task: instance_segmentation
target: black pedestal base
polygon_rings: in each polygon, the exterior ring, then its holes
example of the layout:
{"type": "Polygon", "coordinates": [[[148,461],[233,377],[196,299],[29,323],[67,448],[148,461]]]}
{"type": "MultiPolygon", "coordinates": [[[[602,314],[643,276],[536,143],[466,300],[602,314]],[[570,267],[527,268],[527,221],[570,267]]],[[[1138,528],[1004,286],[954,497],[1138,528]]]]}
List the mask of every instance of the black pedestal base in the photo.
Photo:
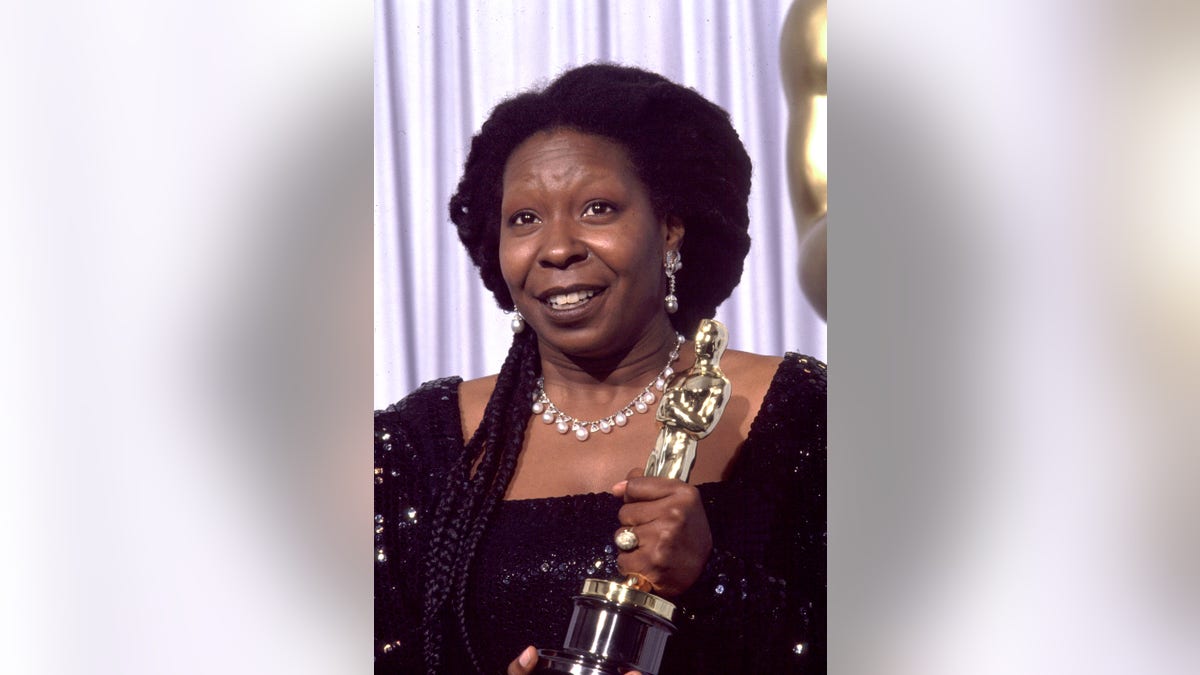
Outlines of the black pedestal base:
{"type": "Polygon", "coordinates": [[[558,650],[546,649],[540,650],[536,673],[569,673],[573,675],[619,675],[629,670],[637,670],[647,675],[656,675],[660,666],[667,639],[675,630],[675,625],[643,607],[590,596],[574,596],[574,610],[563,648],[558,650]]]}

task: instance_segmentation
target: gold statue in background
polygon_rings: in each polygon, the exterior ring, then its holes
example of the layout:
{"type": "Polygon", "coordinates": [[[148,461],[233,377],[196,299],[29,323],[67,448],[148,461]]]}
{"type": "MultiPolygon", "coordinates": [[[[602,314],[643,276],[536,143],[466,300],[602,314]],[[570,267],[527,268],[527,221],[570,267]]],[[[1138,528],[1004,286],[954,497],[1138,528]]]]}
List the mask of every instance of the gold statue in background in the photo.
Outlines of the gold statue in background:
{"type": "Polygon", "coordinates": [[[696,362],[688,371],[675,376],[664,394],[656,413],[656,419],[662,424],[655,447],[646,464],[644,475],[676,479],[686,482],[694,463],[697,443],[715,428],[730,397],[730,383],[721,370],[719,362],[728,342],[727,329],[720,321],[703,319],[695,336],[696,362]]]}
{"type": "Polygon", "coordinates": [[[786,157],[790,192],[800,245],[800,282],[805,296],[823,319],[827,317],[826,279],[827,255],[827,5],[825,0],[795,0],[785,19],[780,38],[780,59],[781,75],[789,112],[786,157]]]}

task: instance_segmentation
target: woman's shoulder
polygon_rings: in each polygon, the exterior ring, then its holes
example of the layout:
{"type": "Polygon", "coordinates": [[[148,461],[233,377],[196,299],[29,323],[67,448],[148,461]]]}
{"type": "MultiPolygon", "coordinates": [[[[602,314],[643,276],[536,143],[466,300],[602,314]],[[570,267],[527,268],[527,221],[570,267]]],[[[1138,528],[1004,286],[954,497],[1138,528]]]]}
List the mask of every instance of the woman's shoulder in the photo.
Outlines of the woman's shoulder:
{"type": "Polygon", "coordinates": [[[789,352],[782,357],[764,355],[730,349],[726,351],[721,360],[721,366],[735,387],[740,387],[746,395],[756,400],[762,400],[770,392],[774,393],[778,390],[816,389],[823,393],[825,389],[827,365],[812,356],[789,352]]]}
{"type": "Polygon", "coordinates": [[[803,374],[803,367],[815,367],[815,358],[802,364],[799,359],[810,359],[796,354],[789,354],[783,357],[764,355],[727,348],[720,362],[721,368],[730,382],[731,398],[724,416],[733,423],[726,425],[724,432],[737,434],[740,439],[748,438],[755,424],[762,424],[764,417],[775,418],[784,413],[784,408],[789,407],[797,391],[797,374],[803,374]]]}
{"type": "Polygon", "coordinates": [[[731,475],[752,477],[756,484],[764,484],[764,476],[774,476],[781,480],[771,482],[773,494],[781,495],[794,493],[795,481],[824,475],[826,432],[826,364],[813,357],[789,352],[783,357],[758,357],[755,368],[771,370],[769,385],[751,395],[760,395],[746,434],[746,439],[735,465],[731,467],[731,475]]]}
{"type": "Polygon", "coordinates": [[[455,437],[459,418],[458,392],[462,380],[458,377],[448,377],[426,382],[399,401],[374,412],[375,439],[377,454],[393,449],[398,443],[412,446],[417,449],[448,442],[455,437]]]}
{"type": "Polygon", "coordinates": [[[780,364],[777,378],[781,376],[800,380],[823,387],[826,381],[827,367],[826,363],[812,356],[788,351],[780,364]]]}
{"type": "Polygon", "coordinates": [[[770,409],[779,409],[796,411],[806,417],[816,414],[824,415],[827,383],[827,365],[815,357],[788,351],[782,358],[756,356],[759,360],[756,373],[760,383],[763,376],[770,379],[761,390],[762,394],[760,400],[770,409]],[[772,366],[769,375],[765,374],[768,365],[772,366]]]}
{"type": "Polygon", "coordinates": [[[825,427],[826,411],[827,368],[825,363],[815,357],[789,352],[779,362],[768,389],[764,394],[761,403],[763,415],[754,422],[761,432],[770,429],[808,429],[823,437],[825,427]]]}
{"type": "Polygon", "coordinates": [[[781,360],[777,359],[777,366],[771,377],[770,385],[763,397],[764,403],[773,404],[772,408],[781,408],[799,412],[806,416],[817,414],[824,415],[827,383],[827,367],[825,363],[814,357],[789,351],[781,360]]]}
{"type": "Polygon", "coordinates": [[[495,374],[475,379],[462,381],[458,388],[461,404],[464,408],[480,404],[485,405],[496,385],[498,375],[495,374]]]}
{"type": "Polygon", "coordinates": [[[454,376],[428,381],[424,383],[400,400],[380,410],[376,410],[374,414],[377,424],[388,421],[405,419],[421,415],[432,409],[442,407],[453,398],[457,397],[461,378],[454,376]]]}
{"type": "Polygon", "coordinates": [[[722,369],[730,378],[752,385],[768,386],[784,360],[779,357],[759,354],[737,350],[727,349],[722,356],[720,361],[722,369]]]}
{"type": "Polygon", "coordinates": [[[499,375],[490,375],[484,377],[461,382],[458,389],[461,432],[463,439],[469,439],[482,421],[485,409],[495,387],[499,375]]]}

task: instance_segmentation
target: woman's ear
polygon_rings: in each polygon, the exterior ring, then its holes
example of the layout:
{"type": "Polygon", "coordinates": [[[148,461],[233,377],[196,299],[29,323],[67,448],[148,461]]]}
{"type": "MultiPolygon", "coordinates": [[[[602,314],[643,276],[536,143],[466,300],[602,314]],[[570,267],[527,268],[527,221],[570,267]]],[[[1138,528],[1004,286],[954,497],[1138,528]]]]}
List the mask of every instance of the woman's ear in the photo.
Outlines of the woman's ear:
{"type": "Polygon", "coordinates": [[[663,223],[665,230],[665,250],[670,250],[679,251],[681,246],[685,231],[684,225],[681,219],[677,216],[671,215],[666,218],[663,223]]]}

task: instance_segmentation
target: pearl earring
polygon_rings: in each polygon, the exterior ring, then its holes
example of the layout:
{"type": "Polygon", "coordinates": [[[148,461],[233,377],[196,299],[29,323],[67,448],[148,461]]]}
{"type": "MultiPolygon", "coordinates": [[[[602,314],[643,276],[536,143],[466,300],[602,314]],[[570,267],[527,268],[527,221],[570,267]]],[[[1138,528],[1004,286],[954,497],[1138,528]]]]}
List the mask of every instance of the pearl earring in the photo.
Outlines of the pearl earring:
{"type": "Polygon", "coordinates": [[[519,310],[514,310],[514,314],[510,324],[511,329],[514,334],[519,334],[525,329],[525,321],[519,310]]]}
{"type": "Polygon", "coordinates": [[[675,314],[678,310],[678,300],[675,294],[676,283],[675,274],[682,266],[682,259],[681,255],[678,251],[670,250],[666,252],[664,263],[664,268],[668,283],[668,293],[665,299],[666,311],[670,314],[675,314]]]}

